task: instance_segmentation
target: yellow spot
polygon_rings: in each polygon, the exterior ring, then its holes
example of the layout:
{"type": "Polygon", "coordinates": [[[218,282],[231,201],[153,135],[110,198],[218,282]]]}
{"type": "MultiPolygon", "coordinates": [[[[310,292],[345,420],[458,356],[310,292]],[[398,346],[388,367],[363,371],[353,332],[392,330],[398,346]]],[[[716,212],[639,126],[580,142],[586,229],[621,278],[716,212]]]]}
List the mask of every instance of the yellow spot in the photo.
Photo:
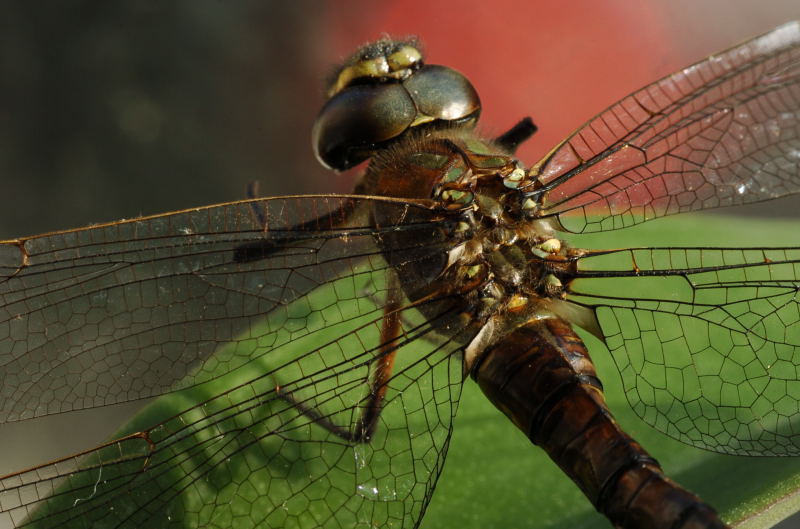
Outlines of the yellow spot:
{"type": "Polygon", "coordinates": [[[524,179],[525,173],[522,169],[516,167],[509,175],[504,178],[503,182],[506,187],[513,188],[517,188],[524,179]]]}
{"type": "Polygon", "coordinates": [[[553,238],[545,241],[538,246],[545,251],[552,254],[559,252],[561,248],[561,241],[557,239],[553,238]]]}
{"type": "Polygon", "coordinates": [[[427,123],[431,122],[435,120],[435,118],[424,114],[419,113],[412,123],[411,123],[410,127],[414,127],[418,125],[427,123]]]}
{"type": "Polygon", "coordinates": [[[472,193],[455,189],[449,189],[442,192],[441,196],[443,200],[453,201],[457,203],[466,204],[472,201],[473,197],[472,193]]]}
{"type": "Polygon", "coordinates": [[[411,46],[404,46],[404,47],[391,54],[387,57],[387,61],[390,68],[394,71],[410,67],[422,60],[422,55],[417,49],[411,46]]]}
{"type": "Polygon", "coordinates": [[[528,198],[523,202],[522,206],[523,210],[534,210],[536,207],[536,203],[533,199],[529,198],[528,198]]]}
{"type": "Polygon", "coordinates": [[[335,84],[331,88],[327,95],[331,97],[336,94],[351,83],[355,79],[363,77],[371,77],[378,78],[387,76],[391,72],[386,57],[381,56],[368,60],[364,60],[343,69],[340,73],[335,84]]]}
{"type": "Polygon", "coordinates": [[[474,265],[467,267],[466,272],[466,274],[468,278],[472,278],[479,274],[481,271],[483,267],[483,265],[477,264],[479,265],[474,265]]]}
{"type": "Polygon", "coordinates": [[[533,255],[542,259],[546,259],[550,257],[551,254],[549,253],[537,246],[532,248],[531,251],[533,255]]]}
{"type": "Polygon", "coordinates": [[[563,285],[561,281],[553,274],[548,274],[545,278],[545,283],[548,288],[561,288],[563,285]]]}
{"type": "Polygon", "coordinates": [[[520,294],[514,294],[508,302],[507,307],[510,310],[516,310],[521,308],[528,304],[528,298],[520,294]]]}

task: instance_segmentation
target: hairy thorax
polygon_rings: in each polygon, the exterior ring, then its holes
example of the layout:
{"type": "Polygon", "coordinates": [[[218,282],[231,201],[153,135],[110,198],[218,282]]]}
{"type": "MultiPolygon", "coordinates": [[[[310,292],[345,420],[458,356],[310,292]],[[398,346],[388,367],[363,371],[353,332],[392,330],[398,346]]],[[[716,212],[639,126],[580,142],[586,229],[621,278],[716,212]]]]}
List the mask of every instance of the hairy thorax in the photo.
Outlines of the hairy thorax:
{"type": "MultiPolygon", "coordinates": [[[[580,308],[565,301],[565,286],[572,276],[575,259],[583,253],[558,239],[547,219],[537,217],[538,204],[528,195],[538,185],[518,161],[494,145],[463,129],[448,129],[415,135],[389,148],[373,160],[362,184],[364,194],[413,199],[431,199],[432,208],[439,210],[441,222],[431,228],[430,240],[421,245],[417,231],[413,240],[402,232],[382,236],[378,243],[388,261],[396,270],[400,285],[410,301],[419,303],[421,311],[429,318],[439,309],[425,305],[425,298],[448,298],[456,301],[462,318],[472,330],[465,360],[467,370],[482,351],[519,325],[534,319],[557,317],[574,317],[580,308]]],[[[379,225],[415,223],[415,218],[397,218],[396,209],[387,215],[379,206],[372,214],[379,225]]]]}

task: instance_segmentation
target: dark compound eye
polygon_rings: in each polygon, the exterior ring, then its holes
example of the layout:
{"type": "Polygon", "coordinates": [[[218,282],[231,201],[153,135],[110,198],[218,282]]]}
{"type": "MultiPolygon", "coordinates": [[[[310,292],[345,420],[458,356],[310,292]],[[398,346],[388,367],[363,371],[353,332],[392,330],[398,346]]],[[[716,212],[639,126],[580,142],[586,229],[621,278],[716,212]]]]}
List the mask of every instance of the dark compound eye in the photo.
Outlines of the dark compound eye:
{"type": "Polygon", "coordinates": [[[328,101],[316,119],[312,132],[312,141],[317,158],[327,167],[339,170],[344,170],[357,164],[369,157],[371,152],[377,146],[402,134],[412,126],[418,112],[413,101],[404,87],[400,83],[392,84],[366,85],[351,86],[340,92],[328,101]]]}
{"type": "Polygon", "coordinates": [[[480,110],[480,101],[477,93],[471,83],[460,73],[450,68],[438,65],[427,65],[420,69],[403,84],[415,102],[418,110],[421,114],[436,119],[448,121],[458,121],[480,110]]]}
{"type": "Polygon", "coordinates": [[[312,133],[312,144],[319,161],[327,167],[338,170],[345,170],[371,157],[375,151],[404,136],[408,131],[424,126],[438,127],[452,125],[470,127],[474,125],[480,112],[480,98],[469,81],[457,71],[443,66],[423,64],[422,53],[411,43],[397,43],[390,41],[379,41],[360,50],[339,70],[328,90],[330,98],[318,115],[312,133]]]}

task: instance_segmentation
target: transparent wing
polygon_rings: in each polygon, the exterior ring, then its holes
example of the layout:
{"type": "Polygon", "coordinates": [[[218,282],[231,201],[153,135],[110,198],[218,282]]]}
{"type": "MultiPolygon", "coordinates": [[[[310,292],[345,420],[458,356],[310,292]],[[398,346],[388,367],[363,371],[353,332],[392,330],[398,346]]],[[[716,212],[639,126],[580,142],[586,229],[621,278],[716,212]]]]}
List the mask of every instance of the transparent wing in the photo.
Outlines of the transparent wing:
{"type": "Polygon", "coordinates": [[[544,186],[533,194],[539,196],[542,216],[556,216],[565,230],[577,233],[617,229],[676,213],[756,202],[800,192],[800,22],[792,22],[740,45],[710,57],[658,81],[626,97],[582,126],[533,168],[544,186]]]}
{"type": "MultiPolygon", "coordinates": [[[[375,233],[362,213],[342,227],[343,214],[329,218],[328,224],[297,231],[292,226],[343,208],[347,199],[323,197],[272,199],[210,207],[2,243],[0,253],[0,363],[4,382],[0,391],[0,423],[156,396],[214,378],[220,359],[210,357],[221,345],[237,338],[277,307],[284,307],[340,274],[365,274],[369,269],[357,268],[357,262],[379,257],[372,240],[375,233]],[[238,262],[235,253],[251,245],[287,246],[264,259],[238,262]],[[253,207],[266,209],[262,215],[253,207]]],[[[262,354],[254,343],[250,350],[225,360],[230,371],[262,354]]],[[[297,322],[300,334],[305,323],[297,322]]]]}
{"type": "Polygon", "coordinates": [[[683,442],[719,452],[752,455],[800,455],[800,279],[800,248],[651,248],[592,252],[580,260],[580,271],[569,286],[569,300],[593,307],[607,344],[621,375],[626,395],[635,412],[649,424],[683,442]]]}
{"type": "Polygon", "coordinates": [[[363,524],[414,526],[426,506],[443,463],[462,381],[460,343],[437,332],[441,324],[459,330],[453,300],[429,298],[425,317],[406,301],[394,305],[400,324],[396,341],[383,336],[388,300],[404,300],[373,240],[382,233],[408,230],[418,234],[413,256],[423,258],[443,251],[442,220],[425,208],[399,202],[343,197],[297,197],[239,202],[3,243],[2,305],[3,420],[16,420],[172,392],[144,410],[130,430],[108,443],[71,457],[2,478],[0,492],[1,519],[16,527],[352,527],[363,524]],[[394,366],[374,433],[367,443],[344,439],[328,425],[353,432],[371,401],[374,364],[392,354],[394,366]],[[398,210],[393,217],[407,219],[402,225],[371,226],[369,209],[398,210]]]}

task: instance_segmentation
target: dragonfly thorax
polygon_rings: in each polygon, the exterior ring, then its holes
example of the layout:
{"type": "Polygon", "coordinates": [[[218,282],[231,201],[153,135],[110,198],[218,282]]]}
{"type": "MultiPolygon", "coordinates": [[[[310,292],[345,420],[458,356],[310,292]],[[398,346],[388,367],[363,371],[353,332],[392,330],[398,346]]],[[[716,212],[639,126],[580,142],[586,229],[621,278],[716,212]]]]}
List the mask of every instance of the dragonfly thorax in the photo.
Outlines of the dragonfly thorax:
{"type": "MultiPolygon", "coordinates": [[[[460,301],[460,309],[475,329],[482,329],[492,320],[503,320],[509,328],[531,319],[553,316],[552,306],[562,301],[571,261],[569,247],[557,238],[549,225],[537,220],[526,191],[533,184],[528,173],[517,160],[497,147],[480,139],[471,131],[453,129],[420,135],[390,148],[374,158],[362,184],[365,194],[428,200],[447,222],[431,238],[439,249],[435,252],[414,250],[416,240],[402,241],[403,235],[383,236],[379,244],[385,248],[405,248],[402,252],[385,252],[385,256],[397,270],[400,284],[412,303],[430,296],[457,297],[460,301]]],[[[398,221],[381,217],[380,207],[375,213],[378,224],[398,221]]],[[[414,222],[406,217],[402,222],[414,222]]]]}

